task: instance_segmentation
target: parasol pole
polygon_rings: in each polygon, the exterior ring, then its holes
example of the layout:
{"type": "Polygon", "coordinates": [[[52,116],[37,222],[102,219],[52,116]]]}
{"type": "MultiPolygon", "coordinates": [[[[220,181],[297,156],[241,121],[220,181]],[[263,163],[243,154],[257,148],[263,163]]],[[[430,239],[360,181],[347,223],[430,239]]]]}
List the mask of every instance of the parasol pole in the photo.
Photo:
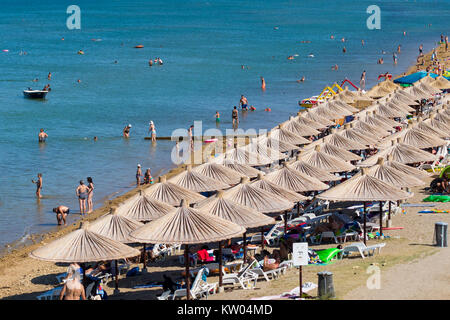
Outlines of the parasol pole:
{"type": "Polygon", "coordinates": [[[261,237],[262,241],[261,239],[262,243],[261,244],[262,250],[264,250],[264,241],[265,243],[264,236],[264,230],[262,226],[261,229],[261,237]]]}
{"type": "Polygon", "coordinates": [[[246,232],[244,232],[243,237],[243,263],[246,263],[246,257],[247,253],[246,244],[246,232]]]}
{"type": "Polygon", "coordinates": [[[219,241],[219,291],[220,291],[223,285],[223,277],[222,272],[223,268],[222,251],[222,241],[219,241]]]}
{"type": "Polygon", "coordinates": [[[146,270],[146,262],[147,258],[146,249],[146,244],[143,244],[143,267],[142,271],[146,270]]]}
{"type": "Polygon", "coordinates": [[[118,284],[118,278],[119,274],[118,267],[118,260],[115,260],[115,287],[114,294],[115,294],[119,293],[118,284]]]}
{"type": "Polygon", "coordinates": [[[382,227],[383,229],[382,222],[383,213],[382,206],[382,202],[381,200],[379,204],[380,206],[380,229],[379,234],[380,232],[380,238],[382,235],[382,227]]]}
{"type": "Polygon", "coordinates": [[[185,262],[185,275],[186,293],[186,299],[189,300],[190,300],[190,288],[189,265],[189,257],[188,244],[185,244],[185,250],[184,254],[185,262]]]}
{"type": "Polygon", "coordinates": [[[364,231],[364,243],[366,246],[366,231],[367,233],[366,228],[366,208],[367,204],[364,200],[364,227],[363,225],[364,231]]]}
{"type": "Polygon", "coordinates": [[[389,201],[389,207],[388,218],[388,222],[386,223],[389,223],[391,219],[391,201],[389,201]]]}
{"type": "Polygon", "coordinates": [[[284,214],[284,236],[286,236],[287,232],[287,211],[285,211],[284,214]]]}

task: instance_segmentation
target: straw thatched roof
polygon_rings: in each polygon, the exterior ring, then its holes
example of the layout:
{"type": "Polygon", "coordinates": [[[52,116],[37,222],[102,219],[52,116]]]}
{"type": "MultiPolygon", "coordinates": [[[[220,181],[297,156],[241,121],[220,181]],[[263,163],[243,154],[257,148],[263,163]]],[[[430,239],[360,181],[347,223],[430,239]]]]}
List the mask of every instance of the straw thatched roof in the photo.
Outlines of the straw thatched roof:
{"type": "Polygon", "coordinates": [[[365,133],[359,129],[357,128],[351,128],[351,124],[345,124],[344,126],[344,130],[338,130],[337,134],[345,138],[358,144],[361,144],[367,146],[374,145],[378,142],[376,138],[365,133]]]}
{"type": "Polygon", "coordinates": [[[360,174],[354,176],[348,180],[316,196],[320,199],[334,201],[394,201],[406,199],[412,197],[413,195],[369,175],[364,171],[368,168],[364,168],[360,174]]]}
{"type": "Polygon", "coordinates": [[[403,143],[422,149],[434,147],[441,146],[446,144],[445,140],[443,140],[436,136],[427,133],[416,127],[412,127],[412,124],[408,124],[407,128],[394,134],[390,136],[378,143],[378,146],[382,147],[382,146],[386,147],[391,145],[391,141],[394,139],[401,138],[403,143]]]}
{"type": "Polygon", "coordinates": [[[280,141],[266,136],[262,136],[258,138],[258,143],[264,145],[264,144],[268,147],[272,149],[278,150],[280,152],[287,152],[300,149],[301,148],[297,146],[289,143],[280,141]]]}
{"type": "Polygon", "coordinates": [[[285,142],[296,145],[307,144],[311,143],[311,141],[304,138],[291,132],[291,131],[284,129],[282,125],[279,125],[277,129],[272,129],[269,133],[269,137],[280,141],[285,142]]]}
{"type": "Polygon", "coordinates": [[[395,84],[391,81],[390,80],[386,80],[384,81],[379,83],[375,86],[370,89],[365,95],[371,98],[381,98],[399,88],[399,86],[395,84]]]}
{"type": "Polygon", "coordinates": [[[386,130],[380,128],[369,124],[360,120],[358,120],[353,122],[353,127],[361,130],[365,132],[369,135],[372,135],[377,138],[380,138],[388,136],[391,133],[386,130]]]}
{"type": "Polygon", "coordinates": [[[417,84],[415,84],[418,88],[427,93],[430,95],[432,95],[436,94],[441,93],[441,90],[436,88],[435,87],[430,85],[425,82],[418,81],[420,82],[417,84]]]}
{"type": "Polygon", "coordinates": [[[141,190],[140,193],[127,200],[123,203],[117,208],[117,214],[128,218],[134,220],[144,222],[155,220],[168,213],[176,209],[170,205],[152,198],[152,197],[145,195],[141,190]]]}
{"type": "Polygon", "coordinates": [[[321,105],[320,104],[318,108],[325,108],[333,114],[339,117],[332,118],[335,119],[340,118],[346,116],[352,115],[355,111],[351,111],[348,109],[339,104],[336,100],[330,100],[321,105]]]}
{"type": "Polygon", "coordinates": [[[259,173],[263,173],[264,174],[263,172],[250,166],[243,164],[237,163],[231,160],[225,159],[220,163],[226,167],[231,169],[242,174],[247,177],[252,178],[256,177],[259,173]]]}
{"type": "Polygon", "coordinates": [[[223,197],[231,200],[240,204],[254,209],[262,213],[271,213],[282,212],[293,208],[294,204],[286,199],[280,197],[250,184],[248,178],[243,178],[240,184],[224,192],[223,197]]]}
{"type": "MultiPolygon", "coordinates": [[[[345,110],[349,111],[353,113],[359,112],[360,110],[350,105],[349,103],[354,103],[353,99],[352,97],[350,102],[349,102],[339,99],[339,96],[333,96],[332,98],[327,101],[329,105],[335,105],[345,109],[345,110]]],[[[347,89],[340,93],[343,94],[346,92],[349,94],[354,95],[352,96],[357,97],[358,95],[352,92],[347,89]]]]}
{"type": "Polygon", "coordinates": [[[220,164],[209,162],[192,168],[192,171],[196,172],[215,180],[229,185],[233,185],[239,183],[240,179],[245,175],[220,164]]]}
{"type": "Polygon", "coordinates": [[[101,261],[107,261],[133,257],[140,255],[140,251],[122,243],[97,234],[87,229],[89,224],[88,222],[82,222],[79,229],[72,232],[58,239],[35,250],[30,253],[30,257],[41,260],[56,262],[63,262],[68,263],[75,262],[79,263],[101,261]]]}
{"type": "Polygon", "coordinates": [[[429,83],[431,86],[437,89],[445,90],[446,89],[450,89],[450,81],[445,78],[441,76],[439,76],[429,83]]]}
{"type": "Polygon", "coordinates": [[[324,124],[310,119],[302,115],[304,114],[302,113],[300,111],[298,116],[294,118],[299,124],[310,127],[317,130],[318,129],[323,129],[327,128],[327,125],[324,124]]]}
{"type": "MultiPolygon", "coordinates": [[[[377,164],[367,169],[367,174],[398,188],[409,187],[423,186],[426,183],[415,177],[400,171],[384,163],[384,159],[382,157],[378,157],[377,164]]],[[[357,174],[360,175],[360,173],[357,174]]]]}
{"type": "Polygon", "coordinates": [[[284,198],[292,202],[298,202],[303,201],[308,199],[308,197],[306,197],[298,193],[282,187],[265,179],[263,175],[259,175],[256,181],[253,182],[252,185],[267,191],[282,198],[284,198]]]}
{"type": "Polygon", "coordinates": [[[394,91],[396,92],[395,93],[406,97],[411,100],[416,100],[415,96],[407,92],[406,89],[399,89],[394,91]]]}
{"type": "Polygon", "coordinates": [[[259,142],[259,139],[253,139],[245,148],[250,154],[251,155],[256,155],[263,158],[268,158],[272,160],[270,163],[281,160],[281,159],[285,159],[287,156],[279,151],[278,149],[274,149],[267,146],[267,143],[262,142],[259,142]]]}
{"type": "Polygon", "coordinates": [[[131,233],[131,237],[137,242],[146,243],[185,244],[196,244],[214,242],[241,236],[246,231],[244,227],[218,217],[196,209],[190,208],[185,201],[182,201],[180,207],[172,213],[166,215],[159,219],[149,223],[131,233]]]}
{"type": "Polygon", "coordinates": [[[306,109],[306,110],[303,114],[304,117],[306,118],[322,124],[322,125],[327,127],[330,126],[335,125],[335,123],[327,118],[321,116],[313,112],[312,113],[310,109],[306,109]]]}
{"type": "Polygon", "coordinates": [[[428,134],[436,136],[441,138],[445,138],[449,136],[449,133],[441,130],[438,128],[433,127],[428,123],[424,122],[422,118],[420,117],[418,117],[417,122],[413,123],[413,126],[428,134]]]}
{"type": "Polygon", "coordinates": [[[381,104],[379,103],[375,105],[375,109],[374,109],[378,115],[389,118],[399,118],[404,117],[410,112],[396,108],[391,108],[386,105],[387,104],[381,104]]]}
{"type": "Polygon", "coordinates": [[[367,146],[363,143],[357,142],[349,139],[339,134],[338,134],[336,129],[332,129],[332,134],[327,137],[326,142],[339,148],[346,150],[362,150],[367,149],[367,146]]]}
{"type": "Polygon", "coordinates": [[[177,185],[167,181],[165,176],[159,177],[159,182],[151,186],[145,190],[145,194],[157,200],[164,202],[173,206],[178,206],[182,199],[186,199],[191,203],[195,203],[204,199],[205,197],[196,192],[190,190],[177,185]]]}
{"type": "Polygon", "coordinates": [[[283,128],[290,131],[295,134],[303,137],[307,136],[311,136],[318,135],[320,132],[315,129],[305,125],[302,125],[298,122],[291,115],[290,119],[283,124],[283,128]]]}
{"type": "Polygon", "coordinates": [[[228,151],[223,155],[224,159],[230,160],[234,162],[251,166],[263,166],[271,164],[274,160],[264,155],[250,152],[246,146],[242,146],[240,147],[236,147],[228,151]]]}
{"type": "Polygon", "coordinates": [[[349,115],[347,110],[335,108],[332,111],[327,104],[327,102],[316,107],[310,108],[311,112],[312,113],[326,119],[333,120],[339,119],[347,115],[349,115]],[[337,110],[338,112],[335,111],[337,110]]]}
{"type": "Polygon", "coordinates": [[[392,160],[405,164],[410,164],[422,162],[433,161],[435,160],[436,156],[430,153],[417,148],[410,145],[398,142],[391,141],[391,146],[385,149],[381,150],[374,156],[370,157],[357,165],[362,166],[371,166],[376,164],[378,158],[382,156],[385,160],[390,154],[392,156],[392,160]]]}
{"type": "MultiPolygon", "coordinates": [[[[347,161],[354,161],[361,160],[361,157],[354,153],[353,152],[342,149],[326,142],[322,144],[320,144],[320,148],[321,152],[322,152],[335,157],[342,160],[347,161]]],[[[325,142],[328,139],[324,139],[325,142]]]]}
{"type": "Polygon", "coordinates": [[[297,155],[297,160],[291,163],[289,163],[289,167],[306,175],[317,179],[320,181],[324,182],[333,181],[339,181],[341,178],[335,175],[329,173],[329,172],[311,165],[301,160],[302,159],[298,156],[297,155]]]}
{"type": "Polygon", "coordinates": [[[316,146],[314,151],[309,152],[300,154],[300,159],[311,165],[332,173],[337,172],[346,172],[354,170],[355,166],[336,157],[327,154],[321,151],[320,146],[316,146]]]}
{"type": "Polygon", "coordinates": [[[366,117],[362,119],[362,120],[370,125],[375,126],[377,126],[384,130],[389,131],[393,130],[393,128],[397,127],[401,124],[400,123],[391,119],[377,114],[376,111],[372,111],[374,112],[368,112],[366,113],[366,117]]]}
{"type": "Polygon", "coordinates": [[[402,94],[400,90],[398,90],[394,92],[387,95],[379,100],[379,101],[384,103],[385,102],[389,101],[394,103],[398,103],[409,106],[410,105],[416,105],[418,104],[416,100],[411,96],[406,94],[402,94]]]}
{"type": "Polygon", "coordinates": [[[284,164],[282,168],[278,170],[266,174],[266,180],[276,184],[285,188],[292,191],[299,192],[317,191],[324,190],[330,187],[319,180],[313,177],[304,174],[284,164]]]}
{"type": "Polygon", "coordinates": [[[338,94],[333,96],[329,101],[336,100],[342,101],[347,104],[349,103],[353,103],[361,96],[356,92],[350,91],[346,86],[343,91],[339,92],[338,94]]]}
{"type": "Polygon", "coordinates": [[[122,215],[118,214],[115,208],[113,208],[110,213],[103,216],[93,222],[89,225],[88,230],[100,235],[106,237],[110,239],[124,243],[130,243],[134,242],[129,236],[130,233],[144,225],[144,224],[135,220],[126,217],[122,215]]]}
{"type": "Polygon", "coordinates": [[[422,90],[422,89],[415,85],[414,85],[404,89],[405,91],[406,92],[413,96],[415,100],[428,99],[431,95],[431,94],[422,90]]]}
{"type": "Polygon", "coordinates": [[[175,176],[167,181],[184,188],[196,192],[208,192],[220,190],[225,189],[230,187],[228,184],[206,176],[201,174],[198,172],[192,171],[192,166],[188,165],[185,171],[175,176]]]}
{"type": "Polygon", "coordinates": [[[384,162],[385,164],[394,168],[395,169],[404,173],[420,179],[422,178],[426,178],[432,175],[433,174],[426,172],[428,171],[418,169],[414,167],[409,166],[396,161],[392,160],[392,155],[388,155],[387,157],[387,161],[384,162]]]}
{"type": "Polygon", "coordinates": [[[445,132],[450,135],[450,123],[448,126],[445,122],[435,118],[435,114],[431,115],[429,119],[424,120],[424,123],[429,125],[434,128],[441,130],[443,132],[445,132]]]}
{"type": "Polygon", "coordinates": [[[201,211],[234,223],[247,228],[254,228],[276,223],[274,219],[257,211],[257,210],[241,205],[229,199],[223,198],[223,191],[219,191],[216,195],[212,196],[195,207],[201,210],[201,211]]]}

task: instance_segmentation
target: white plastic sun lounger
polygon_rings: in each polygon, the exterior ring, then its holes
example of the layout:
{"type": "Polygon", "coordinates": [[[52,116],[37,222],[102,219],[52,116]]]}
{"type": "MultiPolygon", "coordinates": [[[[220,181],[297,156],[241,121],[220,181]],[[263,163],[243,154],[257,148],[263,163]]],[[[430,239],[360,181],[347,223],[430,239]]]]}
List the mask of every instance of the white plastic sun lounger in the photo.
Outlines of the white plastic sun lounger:
{"type": "Polygon", "coordinates": [[[364,260],[366,254],[369,256],[374,255],[377,249],[379,254],[380,253],[382,248],[387,244],[383,243],[382,243],[370,246],[366,246],[363,242],[356,242],[358,243],[353,243],[345,247],[344,247],[342,252],[341,257],[349,256],[352,252],[358,252],[364,260]]]}

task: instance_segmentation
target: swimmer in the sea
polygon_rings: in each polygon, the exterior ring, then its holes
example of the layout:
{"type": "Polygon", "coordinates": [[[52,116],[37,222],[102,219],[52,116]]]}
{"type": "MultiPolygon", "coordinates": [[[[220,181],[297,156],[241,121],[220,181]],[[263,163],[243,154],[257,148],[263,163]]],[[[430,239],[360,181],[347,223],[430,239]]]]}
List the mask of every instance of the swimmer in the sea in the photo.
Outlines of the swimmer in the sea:
{"type": "Polygon", "coordinates": [[[48,74],[48,80],[51,80],[51,77],[52,75],[50,71],[48,74]]]}
{"type": "Polygon", "coordinates": [[[48,134],[43,131],[45,130],[41,128],[39,133],[38,136],[38,140],[40,143],[45,142],[48,136],[48,134]]]}
{"type": "Polygon", "coordinates": [[[265,81],[263,77],[261,77],[261,86],[262,90],[265,90],[266,89],[266,85],[265,81]]]}
{"type": "Polygon", "coordinates": [[[343,53],[346,53],[347,50],[345,46],[343,48],[343,53]]]}

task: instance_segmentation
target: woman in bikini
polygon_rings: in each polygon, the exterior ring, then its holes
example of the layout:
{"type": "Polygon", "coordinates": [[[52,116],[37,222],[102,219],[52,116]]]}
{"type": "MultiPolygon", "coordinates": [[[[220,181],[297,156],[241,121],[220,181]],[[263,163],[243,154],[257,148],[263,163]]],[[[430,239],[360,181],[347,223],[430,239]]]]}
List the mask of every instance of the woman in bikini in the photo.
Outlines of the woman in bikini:
{"type": "Polygon", "coordinates": [[[87,177],[88,187],[89,189],[87,201],[87,213],[91,213],[93,210],[93,194],[94,186],[93,181],[91,177],[87,177]]]}
{"type": "Polygon", "coordinates": [[[86,201],[88,197],[88,195],[90,188],[85,185],[83,180],[81,180],[79,185],[76,190],[76,194],[78,198],[79,202],[80,210],[80,214],[84,215],[86,212],[86,201]]]}
{"type": "Polygon", "coordinates": [[[36,195],[39,199],[43,197],[41,196],[42,182],[42,174],[40,173],[38,173],[37,177],[39,178],[36,180],[32,180],[32,183],[36,184],[37,189],[36,191],[36,195]]]}
{"type": "Polygon", "coordinates": [[[152,142],[156,142],[156,131],[155,126],[153,122],[154,121],[150,121],[150,125],[149,132],[151,132],[151,138],[152,142]]]}
{"type": "Polygon", "coordinates": [[[140,164],[137,165],[136,178],[136,182],[137,186],[140,186],[141,182],[140,183],[142,175],[141,166],[140,164]]]}

